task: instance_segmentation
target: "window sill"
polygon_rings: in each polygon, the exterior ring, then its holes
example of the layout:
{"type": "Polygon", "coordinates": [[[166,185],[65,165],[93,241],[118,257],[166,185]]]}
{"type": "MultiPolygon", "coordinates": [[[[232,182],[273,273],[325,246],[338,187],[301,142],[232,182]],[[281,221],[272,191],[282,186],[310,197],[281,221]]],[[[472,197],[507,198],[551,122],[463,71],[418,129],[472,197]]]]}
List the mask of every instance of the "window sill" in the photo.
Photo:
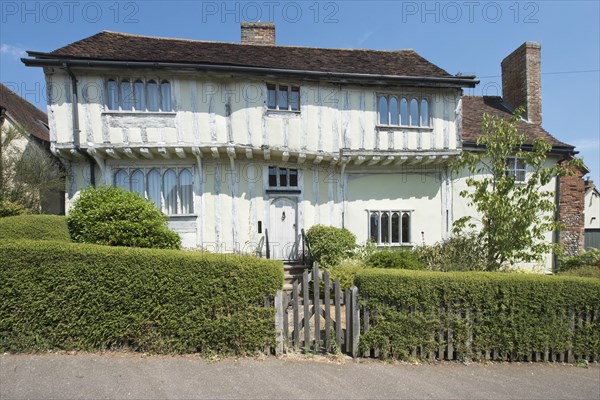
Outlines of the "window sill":
{"type": "Polygon", "coordinates": [[[302,190],[297,189],[279,188],[270,188],[272,189],[267,189],[265,192],[268,194],[300,194],[302,190]]]}
{"type": "Polygon", "coordinates": [[[122,115],[132,115],[155,116],[175,116],[177,113],[173,111],[168,112],[164,111],[126,111],[110,110],[108,111],[104,111],[100,114],[105,115],[113,115],[113,116],[117,115],[121,116],[122,115]]]}
{"type": "Polygon", "coordinates": [[[300,116],[301,112],[300,110],[296,111],[290,110],[289,110],[267,109],[266,114],[268,116],[292,116],[292,117],[296,116],[300,116]]]}
{"type": "Polygon", "coordinates": [[[199,215],[195,214],[166,214],[166,215],[169,219],[188,218],[195,218],[199,215]]]}
{"type": "Polygon", "coordinates": [[[429,132],[433,131],[433,127],[425,127],[409,126],[387,125],[376,125],[376,130],[381,131],[391,131],[389,130],[397,131],[425,131],[429,132]]]}
{"type": "Polygon", "coordinates": [[[376,244],[377,248],[380,249],[385,249],[404,248],[411,248],[415,246],[414,243],[396,243],[388,244],[382,243],[380,244],[376,244]]]}

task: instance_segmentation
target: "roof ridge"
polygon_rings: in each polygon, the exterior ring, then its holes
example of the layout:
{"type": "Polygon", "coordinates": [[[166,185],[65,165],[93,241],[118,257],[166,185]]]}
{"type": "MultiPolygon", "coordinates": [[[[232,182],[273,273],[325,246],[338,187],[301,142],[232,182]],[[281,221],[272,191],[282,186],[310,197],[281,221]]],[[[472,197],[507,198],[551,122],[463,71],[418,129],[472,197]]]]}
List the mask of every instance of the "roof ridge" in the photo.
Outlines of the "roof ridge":
{"type": "MultiPolygon", "coordinates": [[[[108,30],[103,30],[90,37],[105,33],[129,37],[133,37],[155,39],[169,41],[178,41],[200,43],[224,44],[240,46],[250,46],[265,47],[265,45],[260,45],[236,42],[218,41],[204,40],[200,39],[180,38],[167,37],[159,36],[128,33],[108,30]]],[[[376,49],[354,48],[317,47],[312,46],[284,45],[277,44],[272,47],[294,48],[330,50],[345,51],[381,52],[397,53],[404,52],[409,52],[418,54],[413,48],[391,50],[393,49],[376,49]]]]}

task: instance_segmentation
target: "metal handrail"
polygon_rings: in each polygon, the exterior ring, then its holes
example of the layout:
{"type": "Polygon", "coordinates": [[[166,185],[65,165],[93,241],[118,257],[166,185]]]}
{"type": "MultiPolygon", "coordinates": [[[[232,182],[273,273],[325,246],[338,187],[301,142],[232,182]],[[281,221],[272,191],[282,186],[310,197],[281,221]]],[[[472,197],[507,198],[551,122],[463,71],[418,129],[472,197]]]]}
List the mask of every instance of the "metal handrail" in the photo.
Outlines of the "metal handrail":
{"type": "Polygon", "coordinates": [[[309,267],[312,267],[313,262],[313,258],[311,253],[310,244],[303,228],[301,229],[302,243],[302,258],[303,264],[309,267]]]}
{"type": "Polygon", "coordinates": [[[266,258],[269,259],[270,259],[270,248],[269,243],[268,230],[269,229],[265,228],[265,235],[266,253],[266,258]]]}

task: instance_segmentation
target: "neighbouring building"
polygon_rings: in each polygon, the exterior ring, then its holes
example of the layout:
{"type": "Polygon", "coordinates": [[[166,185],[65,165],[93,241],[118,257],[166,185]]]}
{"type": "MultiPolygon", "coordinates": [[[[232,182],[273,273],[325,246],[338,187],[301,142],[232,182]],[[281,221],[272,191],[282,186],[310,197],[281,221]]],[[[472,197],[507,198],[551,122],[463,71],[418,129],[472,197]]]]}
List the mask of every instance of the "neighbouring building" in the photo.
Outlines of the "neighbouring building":
{"type": "MultiPolygon", "coordinates": [[[[540,44],[527,42],[502,61],[503,97],[464,97],[462,89],[475,87],[478,82],[475,76],[452,75],[410,50],[384,51],[276,46],[274,25],[267,23],[243,23],[241,44],[151,37],[104,31],[48,53],[30,52],[24,64],[43,68],[51,94],[48,107],[52,150],[68,165],[67,209],[81,189],[89,185],[113,184],[145,195],[169,216],[170,226],[181,234],[185,246],[227,252],[249,252],[289,260],[299,258],[302,230],[317,224],[347,227],[361,241],[372,240],[381,246],[412,246],[423,243],[431,244],[450,237],[453,221],[474,211],[458,193],[466,187],[466,176],[453,176],[447,164],[463,151],[476,151],[483,112],[509,117],[516,106],[526,105],[528,114],[519,127],[552,143],[553,147],[548,163],[557,163],[576,154],[574,147],[556,139],[541,127],[540,44]]],[[[511,172],[525,182],[528,172],[521,160],[515,160],[511,172]]],[[[548,254],[542,268],[552,271],[552,256],[548,254]]],[[[555,191],[560,184],[554,179],[545,189],[555,191]]],[[[555,240],[550,232],[546,240],[555,240]]]]}
{"type": "Polygon", "coordinates": [[[585,249],[593,248],[600,249],[600,192],[591,179],[585,180],[585,197],[584,201],[585,215],[585,249]]]}
{"type": "MultiPolygon", "coordinates": [[[[6,143],[6,136],[11,129],[18,129],[21,133],[8,145],[2,147],[3,151],[14,153],[14,157],[21,158],[30,151],[34,151],[33,147],[43,148],[51,157],[49,131],[47,115],[35,106],[21,97],[6,86],[0,82],[0,140],[6,143]]],[[[64,214],[65,201],[64,192],[57,190],[50,190],[39,195],[39,212],[47,214],[64,214]]],[[[3,158],[13,157],[13,154],[0,154],[3,158]]],[[[7,182],[9,186],[15,182],[7,182]]],[[[8,170],[2,172],[8,174],[8,170]]]]}

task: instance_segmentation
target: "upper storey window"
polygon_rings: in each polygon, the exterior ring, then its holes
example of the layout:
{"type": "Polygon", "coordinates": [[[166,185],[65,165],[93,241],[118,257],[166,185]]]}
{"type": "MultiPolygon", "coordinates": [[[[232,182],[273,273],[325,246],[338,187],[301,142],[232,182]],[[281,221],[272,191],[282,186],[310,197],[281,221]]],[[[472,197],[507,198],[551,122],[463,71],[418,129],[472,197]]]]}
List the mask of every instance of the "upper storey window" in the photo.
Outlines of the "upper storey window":
{"type": "Polygon", "coordinates": [[[171,83],[167,80],[157,80],[151,79],[147,80],[139,78],[135,79],[124,78],[122,79],[114,79],[112,78],[107,81],[106,91],[107,89],[106,104],[108,109],[116,111],[165,112],[172,112],[171,89],[171,83]]]}
{"type": "Polygon", "coordinates": [[[388,126],[417,127],[431,127],[431,122],[428,98],[406,97],[401,97],[390,95],[378,95],[377,103],[378,109],[378,124],[388,126]]]}
{"type": "Polygon", "coordinates": [[[296,112],[300,111],[300,91],[299,87],[285,84],[267,84],[267,108],[271,110],[293,111],[296,112]]]}

